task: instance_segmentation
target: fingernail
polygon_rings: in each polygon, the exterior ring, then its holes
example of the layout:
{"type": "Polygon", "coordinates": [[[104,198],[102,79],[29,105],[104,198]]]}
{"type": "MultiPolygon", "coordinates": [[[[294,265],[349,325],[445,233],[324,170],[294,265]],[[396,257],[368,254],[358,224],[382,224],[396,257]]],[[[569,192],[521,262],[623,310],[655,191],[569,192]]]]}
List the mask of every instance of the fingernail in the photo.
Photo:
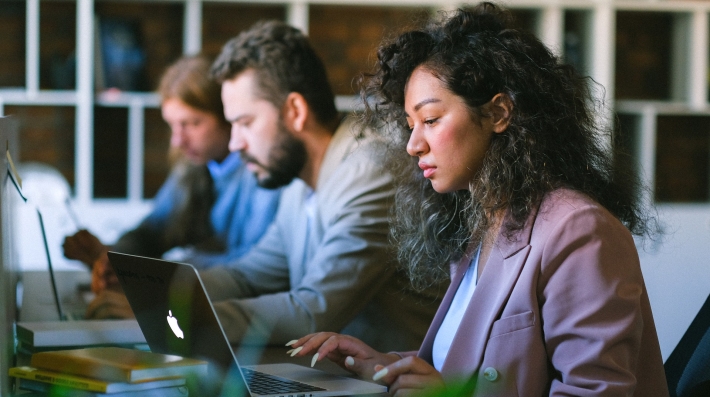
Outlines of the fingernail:
{"type": "Polygon", "coordinates": [[[289,342],[284,345],[286,346],[290,346],[296,342],[298,341],[296,340],[293,340],[289,341],[289,342]]]}
{"type": "Polygon", "coordinates": [[[380,372],[375,373],[372,379],[375,381],[379,380],[388,374],[388,368],[385,368],[379,371],[380,372]]]}
{"type": "Polygon", "coordinates": [[[348,356],[347,358],[346,356],[345,362],[346,366],[353,366],[355,362],[354,363],[354,358],[350,356],[348,356]]]}
{"type": "Polygon", "coordinates": [[[303,348],[303,346],[302,346],[300,347],[299,347],[293,350],[291,354],[291,357],[293,357],[300,352],[303,348]]]}
{"type": "Polygon", "coordinates": [[[314,366],[316,363],[319,356],[319,353],[316,353],[313,357],[311,363],[311,367],[315,367],[314,366]]]}
{"type": "Polygon", "coordinates": [[[291,349],[287,351],[286,354],[290,354],[296,349],[291,349]]]}

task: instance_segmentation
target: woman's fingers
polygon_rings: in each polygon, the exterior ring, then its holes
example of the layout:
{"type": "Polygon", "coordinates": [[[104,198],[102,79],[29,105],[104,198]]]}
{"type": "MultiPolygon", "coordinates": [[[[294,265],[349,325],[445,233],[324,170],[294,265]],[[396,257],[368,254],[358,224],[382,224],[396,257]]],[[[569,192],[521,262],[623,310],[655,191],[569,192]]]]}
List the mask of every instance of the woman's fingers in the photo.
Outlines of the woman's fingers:
{"type": "MultiPolygon", "coordinates": [[[[398,376],[394,382],[389,387],[389,392],[393,395],[403,395],[402,393],[418,392],[435,387],[438,383],[433,383],[431,379],[427,376],[408,374],[403,374],[398,376]],[[400,394],[396,393],[400,392],[400,394]]],[[[433,392],[428,394],[433,395],[433,392]]]]}
{"type": "Polygon", "coordinates": [[[387,366],[383,366],[379,365],[374,368],[376,372],[372,379],[389,385],[389,391],[391,395],[400,396],[410,395],[414,392],[418,392],[425,389],[439,388],[443,391],[444,387],[443,380],[439,372],[428,363],[417,357],[410,356],[397,361],[387,366]]]}
{"type": "Polygon", "coordinates": [[[292,348],[286,353],[294,357],[301,357],[309,354],[313,355],[311,363],[312,366],[318,362],[326,358],[348,371],[353,372],[361,376],[371,377],[373,373],[372,369],[375,364],[374,360],[386,359],[385,364],[395,360],[386,358],[386,355],[377,352],[358,339],[350,336],[326,332],[313,334],[307,335],[297,340],[290,341],[287,345],[292,348]]]}
{"type": "Polygon", "coordinates": [[[292,348],[286,353],[291,355],[292,357],[297,355],[302,356],[318,349],[329,338],[338,334],[326,332],[321,332],[307,335],[299,339],[290,341],[285,345],[292,348]]]}

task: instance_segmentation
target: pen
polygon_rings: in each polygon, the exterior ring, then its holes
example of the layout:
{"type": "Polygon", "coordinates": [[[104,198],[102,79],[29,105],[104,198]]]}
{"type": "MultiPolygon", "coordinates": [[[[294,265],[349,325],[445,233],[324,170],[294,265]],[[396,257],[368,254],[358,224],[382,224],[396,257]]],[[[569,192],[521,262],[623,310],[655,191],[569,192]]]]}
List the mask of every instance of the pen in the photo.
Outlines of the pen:
{"type": "Polygon", "coordinates": [[[77,229],[82,229],[78,220],[78,218],[72,208],[71,205],[69,197],[68,196],[65,200],[65,205],[70,218],[74,224],[77,229]]]}

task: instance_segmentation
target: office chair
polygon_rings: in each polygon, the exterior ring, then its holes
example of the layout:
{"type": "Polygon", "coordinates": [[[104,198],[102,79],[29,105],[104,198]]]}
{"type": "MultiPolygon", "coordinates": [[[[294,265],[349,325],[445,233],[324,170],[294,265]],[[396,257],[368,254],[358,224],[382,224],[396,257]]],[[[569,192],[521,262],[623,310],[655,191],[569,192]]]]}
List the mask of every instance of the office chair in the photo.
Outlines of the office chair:
{"type": "Polygon", "coordinates": [[[666,361],[664,367],[671,397],[705,397],[710,396],[710,297],[708,297],[676,347],[666,361]]]}

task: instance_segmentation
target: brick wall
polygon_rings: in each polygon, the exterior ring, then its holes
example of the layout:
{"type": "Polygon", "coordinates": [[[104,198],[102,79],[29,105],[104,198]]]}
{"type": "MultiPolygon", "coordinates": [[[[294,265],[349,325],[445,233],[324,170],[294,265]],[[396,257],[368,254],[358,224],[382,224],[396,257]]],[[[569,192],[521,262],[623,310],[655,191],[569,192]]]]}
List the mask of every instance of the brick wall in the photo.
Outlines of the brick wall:
{"type": "Polygon", "coordinates": [[[673,14],[668,13],[619,11],[617,15],[615,78],[615,96],[619,99],[651,99],[666,100],[670,99],[670,94],[671,30],[673,14]]]}
{"type": "Polygon", "coordinates": [[[418,22],[429,14],[430,10],[421,8],[383,7],[316,5],[311,5],[309,14],[310,28],[309,34],[314,47],[324,61],[334,90],[337,95],[352,95],[358,92],[357,79],[363,71],[371,71],[375,63],[377,49],[382,39],[418,22]]]}
{"type": "Polygon", "coordinates": [[[0,83],[0,87],[19,87],[25,85],[25,41],[26,19],[25,6],[24,2],[0,1],[0,55],[0,83]]]}
{"type": "Polygon", "coordinates": [[[219,54],[223,45],[230,39],[234,37],[244,30],[250,28],[256,21],[273,19],[282,21],[286,19],[286,8],[282,5],[233,4],[225,3],[203,3],[202,48],[202,52],[209,56],[214,58],[219,54]]]}
{"type": "MultiPolygon", "coordinates": [[[[358,92],[357,79],[362,71],[369,71],[374,66],[376,50],[382,39],[420,22],[432,12],[426,8],[321,5],[315,4],[309,8],[310,38],[316,50],[323,58],[335,93],[349,96],[358,92]]],[[[665,13],[618,12],[617,36],[616,91],[618,98],[668,98],[669,66],[658,57],[670,47],[669,18],[665,13]],[[641,44],[649,41],[662,50],[650,51],[641,44]]],[[[138,24],[146,57],[146,91],[154,90],[165,67],[181,55],[184,11],[181,3],[96,1],[95,10],[100,19],[115,18],[134,21],[138,24]]],[[[21,158],[26,161],[38,161],[55,165],[74,186],[74,107],[5,106],[5,114],[15,113],[21,123],[21,158]]],[[[76,6],[74,1],[41,1],[40,78],[42,88],[75,88],[71,59],[75,46],[76,6]]],[[[208,3],[203,4],[203,52],[215,57],[225,42],[260,19],[286,19],[286,10],[283,5],[271,4],[208,3]]],[[[21,87],[25,85],[25,1],[0,0],[0,87],[21,87]]],[[[157,110],[146,110],[144,192],[150,198],[162,183],[168,171],[167,158],[168,132],[157,110]]],[[[126,121],[121,119],[123,111],[98,111],[95,118],[97,139],[113,143],[120,136],[120,142],[126,142],[126,121]]],[[[106,159],[113,159],[120,163],[101,170],[94,170],[95,176],[125,171],[125,143],[121,143],[122,156],[116,157],[113,146],[95,148],[95,167],[108,167],[106,159]]],[[[125,196],[125,177],[116,174],[99,182],[116,185],[99,187],[96,194],[125,196]]],[[[519,25],[533,30],[537,20],[533,12],[523,9],[514,11],[519,25]]]]}

